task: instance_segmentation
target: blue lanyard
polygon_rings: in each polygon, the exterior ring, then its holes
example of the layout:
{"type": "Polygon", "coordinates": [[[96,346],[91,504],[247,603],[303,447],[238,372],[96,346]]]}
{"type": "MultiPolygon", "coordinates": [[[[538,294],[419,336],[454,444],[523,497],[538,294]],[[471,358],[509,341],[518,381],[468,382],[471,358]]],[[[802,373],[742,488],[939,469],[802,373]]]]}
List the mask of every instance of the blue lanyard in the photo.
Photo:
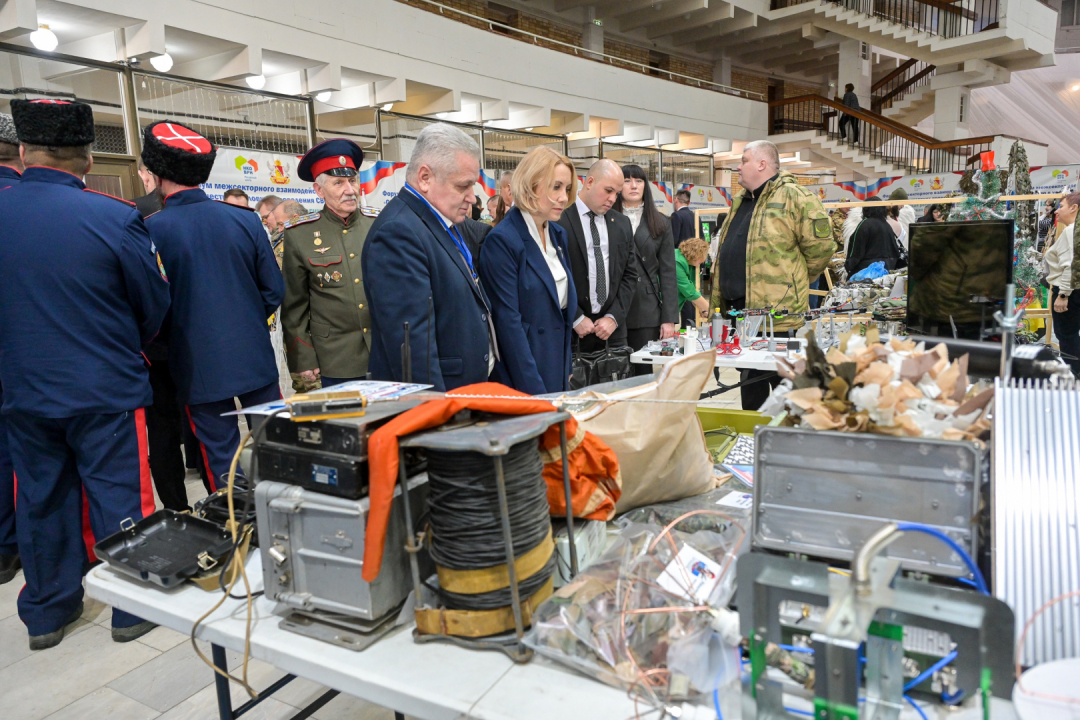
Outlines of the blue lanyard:
{"type": "Polygon", "coordinates": [[[429,202],[417,191],[406,182],[404,187],[422,201],[432,212],[440,223],[448,233],[461,254],[471,273],[474,280],[478,277],[474,267],[472,254],[467,245],[454,226],[447,227],[439,214],[429,202]]]}

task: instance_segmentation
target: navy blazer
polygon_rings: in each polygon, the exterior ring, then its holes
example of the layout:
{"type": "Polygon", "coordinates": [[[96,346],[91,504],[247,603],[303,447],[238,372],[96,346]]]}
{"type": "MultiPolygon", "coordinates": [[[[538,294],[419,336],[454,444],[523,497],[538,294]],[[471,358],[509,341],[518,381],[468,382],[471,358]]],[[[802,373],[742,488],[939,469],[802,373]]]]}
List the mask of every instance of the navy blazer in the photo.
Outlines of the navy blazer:
{"type": "Polygon", "coordinates": [[[409,322],[412,382],[430,384],[439,392],[488,380],[491,347],[489,305],[481,285],[473,280],[472,275],[447,229],[425,202],[405,188],[382,210],[369,231],[361,257],[364,284],[371,311],[372,337],[369,373],[373,380],[403,381],[401,349],[405,322],[409,322]]]}
{"type": "Polygon", "coordinates": [[[496,381],[532,395],[568,391],[571,368],[571,342],[577,295],[569,260],[566,231],[556,222],[548,222],[549,239],[554,245],[567,275],[568,285],[568,304],[566,309],[560,308],[554,279],[543,254],[530,233],[520,210],[514,207],[486,237],[480,257],[479,272],[489,295],[502,359],[496,364],[494,373],[496,381]]]}
{"type": "Polygon", "coordinates": [[[28,167],[18,183],[0,192],[0,303],[0,372],[4,388],[4,410],[49,418],[128,412],[152,404],[152,394],[141,346],[156,335],[169,306],[169,285],[159,270],[156,254],[145,226],[133,204],[88,190],[80,178],[60,170],[44,167],[28,167]]]}
{"type": "Polygon", "coordinates": [[[198,187],[174,193],[166,198],[163,209],[149,216],[145,222],[158,249],[170,281],[172,304],[168,326],[169,365],[182,404],[200,404],[231,398],[278,382],[278,369],[267,322],[284,298],[284,282],[268,239],[256,212],[212,200],[198,187]]]}

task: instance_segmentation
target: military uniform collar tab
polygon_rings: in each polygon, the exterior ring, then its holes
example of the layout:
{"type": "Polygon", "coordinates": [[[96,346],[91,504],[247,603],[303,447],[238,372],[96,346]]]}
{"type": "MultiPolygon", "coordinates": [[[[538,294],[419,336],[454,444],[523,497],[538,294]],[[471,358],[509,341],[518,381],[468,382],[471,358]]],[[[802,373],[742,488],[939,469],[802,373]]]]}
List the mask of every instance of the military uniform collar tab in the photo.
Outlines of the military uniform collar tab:
{"type": "Polygon", "coordinates": [[[321,215],[335,224],[342,226],[346,228],[351,228],[356,222],[360,212],[355,211],[349,215],[348,219],[344,219],[338,214],[327,207],[323,207],[325,208],[321,211],[321,215]]]}
{"type": "Polygon", "coordinates": [[[9,166],[4,165],[0,165],[0,177],[17,178],[21,178],[21,173],[13,168],[9,166]]]}

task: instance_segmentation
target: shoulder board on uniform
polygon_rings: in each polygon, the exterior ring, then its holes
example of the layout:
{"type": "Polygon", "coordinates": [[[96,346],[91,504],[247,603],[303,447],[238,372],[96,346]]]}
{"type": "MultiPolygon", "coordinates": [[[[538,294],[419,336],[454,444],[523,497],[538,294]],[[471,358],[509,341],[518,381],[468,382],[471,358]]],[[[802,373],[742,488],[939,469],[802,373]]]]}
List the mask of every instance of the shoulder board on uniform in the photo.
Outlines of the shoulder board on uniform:
{"type": "Polygon", "coordinates": [[[241,206],[226,202],[222,200],[217,200],[215,201],[236,209],[252,212],[255,212],[254,208],[241,206]]]}
{"type": "Polygon", "coordinates": [[[91,193],[112,199],[118,201],[127,205],[131,207],[136,207],[135,203],[119,197],[87,188],[84,188],[83,191],[91,193]]]}
{"type": "Polygon", "coordinates": [[[367,217],[378,217],[380,210],[371,207],[365,206],[360,206],[359,211],[360,209],[361,214],[367,217]]]}
{"type": "Polygon", "coordinates": [[[288,229],[300,225],[318,220],[321,216],[321,212],[315,212],[300,216],[286,222],[283,229],[288,229]]]}

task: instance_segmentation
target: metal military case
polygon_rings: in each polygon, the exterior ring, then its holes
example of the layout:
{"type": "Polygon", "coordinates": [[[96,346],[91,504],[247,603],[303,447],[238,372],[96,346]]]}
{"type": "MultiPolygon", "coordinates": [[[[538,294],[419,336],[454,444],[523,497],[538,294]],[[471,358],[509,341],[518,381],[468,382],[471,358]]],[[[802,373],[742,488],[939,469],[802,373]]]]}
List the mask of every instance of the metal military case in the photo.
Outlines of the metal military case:
{"type": "MultiPolygon", "coordinates": [[[[274,482],[260,482],[255,488],[257,523],[262,554],[265,594],[269,598],[301,611],[323,611],[374,621],[400,606],[412,589],[408,555],[404,549],[406,536],[400,485],[396,488],[387,531],[382,569],[376,581],[368,583],[362,579],[364,544],[370,499],[354,500],[330,496],[293,485],[274,482]]],[[[413,524],[418,526],[426,508],[428,490],[426,473],[408,480],[413,524]]],[[[421,549],[421,563],[431,569],[426,552],[421,549]]]]}
{"type": "MultiPolygon", "coordinates": [[[[978,512],[980,487],[989,470],[987,454],[974,443],[877,435],[811,431],[793,428],[759,426],[755,432],[756,458],[755,462],[752,547],[850,561],[859,547],[887,521],[915,522],[933,526],[949,535],[974,558],[979,538],[974,520],[978,512]]],[[[907,533],[886,548],[884,555],[899,560],[903,569],[959,578],[969,574],[961,559],[938,540],[920,533],[907,533]]]]}
{"type": "Polygon", "coordinates": [[[366,496],[368,491],[367,445],[369,436],[378,427],[397,415],[420,404],[419,399],[374,403],[360,417],[302,422],[296,422],[288,417],[272,417],[268,419],[264,434],[258,441],[256,449],[258,479],[294,484],[325,494],[354,499],[366,496]]]}

